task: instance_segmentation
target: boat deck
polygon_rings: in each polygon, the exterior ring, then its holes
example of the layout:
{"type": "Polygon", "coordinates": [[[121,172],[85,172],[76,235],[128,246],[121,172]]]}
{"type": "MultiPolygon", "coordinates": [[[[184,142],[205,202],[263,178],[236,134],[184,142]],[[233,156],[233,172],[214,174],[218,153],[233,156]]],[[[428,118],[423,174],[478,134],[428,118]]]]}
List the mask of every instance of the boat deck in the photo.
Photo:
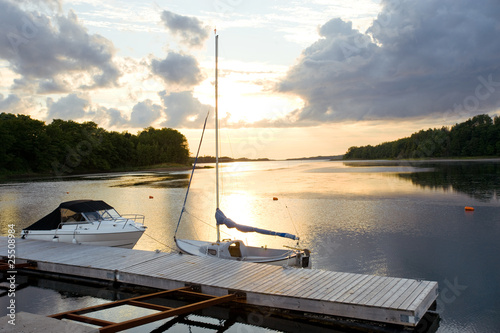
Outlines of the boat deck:
{"type": "MultiPolygon", "coordinates": [[[[309,269],[284,268],[284,267],[186,255],[117,248],[78,245],[62,243],[16,239],[15,247],[17,264],[27,261],[36,261],[38,270],[89,278],[95,278],[163,289],[174,289],[190,285],[198,286],[203,293],[217,296],[221,296],[237,291],[246,295],[246,300],[248,304],[350,318],[369,321],[389,323],[414,327],[436,300],[438,292],[438,282],[309,269]]],[[[0,256],[7,256],[7,237],[0,237],[0,256]]]]}

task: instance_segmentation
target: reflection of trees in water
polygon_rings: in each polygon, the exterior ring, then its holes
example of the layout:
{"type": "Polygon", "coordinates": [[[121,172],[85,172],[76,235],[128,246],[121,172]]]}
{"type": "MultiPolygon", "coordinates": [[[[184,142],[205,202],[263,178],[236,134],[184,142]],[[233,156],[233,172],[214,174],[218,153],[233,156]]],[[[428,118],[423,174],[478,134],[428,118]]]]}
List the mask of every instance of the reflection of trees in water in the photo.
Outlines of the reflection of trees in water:
{"type": "Polygon", "coordinates": [[[415,185],[425,188],[448,190],[451,188],[456,191],[467,194],[469,196],[478,200],[487,202],[497,198],[497,193],[500,193],[500,164],[493,162],[447,162],[445,163],[432,163],[418,165],[421,167],[433,167],[434,171],[426,172],[404,173],[398,174],[398,177],[411,181],[415,185]]]}

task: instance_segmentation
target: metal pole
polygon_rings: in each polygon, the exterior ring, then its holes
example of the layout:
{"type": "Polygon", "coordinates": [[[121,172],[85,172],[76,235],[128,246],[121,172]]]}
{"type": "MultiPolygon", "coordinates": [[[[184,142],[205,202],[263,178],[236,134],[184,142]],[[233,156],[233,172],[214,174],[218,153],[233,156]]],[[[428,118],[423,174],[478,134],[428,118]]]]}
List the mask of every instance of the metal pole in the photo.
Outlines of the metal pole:
{"type": "MultiPolygon", "coordinates": [[[[219,207],[219,150],[219,145],[218,141],[219,137],[218,131],[218,34],[215,37],[215,129],[216,141],[215,139],[216,145],[216,204],[217,210],[219,207]]],[[[220,228],[218,224],[216,224],[217,234],[217,243],[221,242],[220,241],[220,228]]]]}

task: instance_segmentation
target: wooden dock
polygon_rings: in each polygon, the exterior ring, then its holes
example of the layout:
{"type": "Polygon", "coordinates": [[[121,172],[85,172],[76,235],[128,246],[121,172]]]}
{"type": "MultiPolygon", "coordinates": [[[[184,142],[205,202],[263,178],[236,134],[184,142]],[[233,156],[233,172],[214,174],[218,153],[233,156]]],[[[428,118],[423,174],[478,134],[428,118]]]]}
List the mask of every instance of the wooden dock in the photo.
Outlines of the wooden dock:
{"type": "MultiPolygon", "coordinates": [[[[29,261],[36,262],[38,270],[145,286],[162,289],[175,289],[190,285],[198,286],[202,293],[217,296],[222,296],[236,291],[245,294],[247,304],[349,318],[360,320],[388,323],[415,327],[438,297],[438,282],[308,269],[286,268],[268,265],[176,254],[116,248],[78,245],[40,241],[16,239],[15,247],[17,264],[29,261]]],[[[7,256],[7,237],[0,237],[0,256],[7,256]]]]}

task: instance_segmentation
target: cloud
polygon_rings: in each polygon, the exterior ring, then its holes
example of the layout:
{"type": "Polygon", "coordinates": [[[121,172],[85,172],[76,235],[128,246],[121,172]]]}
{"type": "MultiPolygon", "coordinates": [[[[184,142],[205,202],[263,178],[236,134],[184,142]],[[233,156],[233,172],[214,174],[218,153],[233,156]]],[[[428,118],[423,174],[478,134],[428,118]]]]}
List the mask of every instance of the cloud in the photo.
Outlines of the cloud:
{"type": "Polygon", "coordinates": [[[92,109],[87,113],[87,117],[91,119],[94,122],[98,124],[102,127],[106,127],[107,128],[111,127],[116,128],[122,128],[126,126],[129,121],[123,115],[121,111],[115,108],[108,108],[98,105],[92,107],[92,109]]]}
{"type": "Polygon", "coordinates": [[[204,78],[199,67],[196,59],[189,55],[184,55],[174,52],[170,52],[164,60],[153,59],[151,63],[151,68],[152,72],[162,78],[165,83],[187,87],[190,87],[199,84],[204,78]]]}
{"type": "Polygon", "coordinates": [[[111,109],[104,109],[108,119],[108,126],[113,127],[121,127],[127,124],[127,121],[123,116],[120,110],[113,108],[109,108],[111,109]]]}
{"type": "Polygon", "coordinates": [[[304,100],[305,106],[291,115],[296,121],[329,122],[349,120],[397,119],[447,115],[460,112],[463,117],[498,109],[500,98],[500,66],[497,59],[500,52],[499,25],[500,7],[495,1],[470,2],[466,0],[438,0],[406,1],[385,0],[383,4],[383,9],[366,33],[353,29],[352,24],[337,18],[329,21],[319,29],[320,39],[304,50],[296,65],[291,68],[278,87],[277,91],[298,95],[304,100]]]}
{"type": "Polygon", "coordinates": [[[90,109],[91,102],[89,96],[74,94],[70,94],[66,96],[59,99],[58,101],[54,102],[52,98],[47,98],[46,105],[47,103],[48,111],[47,119],[53,119],[72,120],[84,118],[86,116],[90,109]]]}
{"type": "Polygon", "coordinates": [[[0,94],[0,111],[6,111],[11,112],[11,110],[15,109],[17,106],[21,101],[19,97],[13,94],[11,94],[6,98],[4,98],[3,94],[0,94]]]}
{"type": "Polygon", "coordinates": [[[182,16],[166,10],[162,12],[161,19],[165,27],[171,32],[179,37],[181,42],[191,47],[201,47],[209,35],[209,30],[201,21],[194,17],[182,16]]]}
{"type": "Polygon", "coordinates": [[[162,100],[165,107],[165,113],[167,117],[167,121],[161,125],[174,128],[184,127],[185,128],[201,128],[203,124],[207,111],[213,109],[213,106],[202,104],[198,99],[194,97],[192,91],[174,92],[169,93],[163,91],[158,94],[162,100]]]}
{"type": "Polygon", "coordinates": [[[35,5],[36,7],[44,9],[44,7],[46,7],[51,10],[56,10],[61,11],[62,9],[62,0],[17,0],[18,3],[35,5]]]}
{"type": "MultiPolygon", "coordinates": [[[[67,120],[92,121],[102,126],[118,128],[122,128],[127,126],[130,124],[136,127],[142,127],[144,125],[137,126],[125,117],[121,111],[115,108],[109,108],[92,103],[90,96],[87,94],[79,94],[73,93],[59,99],[60,100],[55,101],[51,98],[47,98],[46,102],[48,109],[46,120],[60,119],[67,120]]],[[[136,106],[138,111],[136,113],[133,120],[140,123],[141,115],[145,120],[144,112],[140,105],[136,106]]],[[[0,108],[2,103],[0,98],[0,108]]],[[[145,102],[146,106],[149,102],[145,102]]],[[[144,126],[150,126],[148,124],[144,126]]]]}
{"type": "Polygon", "coordinates": [[[151,100],[147,99],[147,100],[138,103],[133,107],[130,119],[129,124],[134,127],[139,127],[143,128],[151,126],[153,122],[154,122],[161,117],[163,108],[159,105],[153,103],[151,100]]]}
{"type": "MultiPolygon", "coordinates": [[[[16,83],[15,88],[35,88],[39,93],[66,92],[74,88],[84,89],[117,86],[117,81],[121,74],[113,59],[115,52],[112,42],[97,34],[89,34],[86,29],[82,26],[74,12],[70,11],[67,16],[56,14],[49,17],[36,11],[25,11],[16,3],[5,0],[0,0],[0,59],[7,60],[12,71],[22,76],[16,83]]],[[[49,1],[48,5],[57,6],[59,1],[49,1]]]]}

